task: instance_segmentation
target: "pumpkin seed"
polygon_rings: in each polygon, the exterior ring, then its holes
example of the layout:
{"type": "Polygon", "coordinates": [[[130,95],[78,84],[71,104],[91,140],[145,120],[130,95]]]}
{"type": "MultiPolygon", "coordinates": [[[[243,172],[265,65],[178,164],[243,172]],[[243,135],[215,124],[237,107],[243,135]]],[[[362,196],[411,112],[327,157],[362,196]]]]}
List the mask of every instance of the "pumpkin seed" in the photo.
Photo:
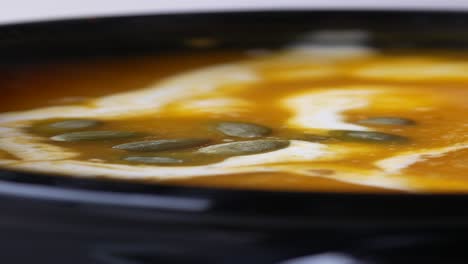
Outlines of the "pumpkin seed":
{"type": "Polygon", "coordinates": [[[174,164],[183,163],[183,160],[167,157],[159,157],[141,156],[127,156],[129,157],[124,157],[123,160],[131,162],[141,163],[152,164],[174,164]]]}
{"type": "Polygon", "coordinates": [[[289,140],[252,140],[250,141],[242,141],[226,143],[218,144],[205,147],[198,150],[201,153],[207,154],[226,155],[246,155],[260,153],[268,152],[284,148],[289,145],[289,140]]]}
{"type": "Polygon", "coordinates": [[[329,135],[340,140],[347,141],[367,142],[374,143],[396,142],[400,142],[400,143],[404,142],[408,140],[408,138],[402,136],[385,133],[381,132],[371,131],[363,131],[341,130],[329,130],[329,135]]]}
{"type": "Polygon", "coordinates": [[[94,120],[63,120],[65,121],[60,121],[49,124],[48,126],[52,128],[59,129],[69,130],[72,129],[81,129],[85,128],[94,127],[100,124],[101,124],[101,122],[94,120]]]}
{"type": "Polygon", "coordinates": [[[114,139],[126,138],[133,137],[138,134],[133,132],[117,131],[84,131],[82,132],[74,132],[57,135],[50,138],[51,140],[58,141],[65,141],[67,142],[84,141],[105,140],[114,139]]]}
{"type": "Polygon", "coordinates": [[[112,148],[117,149],[131,151],[145,152],[160,151],[177,149],[188,148],[202,145],[207,143],[211,140],[208,139],[194,138],[185,138],[181,139],[168,139],[147,141],[143,141],[127,143],[114,146],[112,148]]]}
{"type": "Polygon", "coordinates": [[[239,122],[220,122],[216,127],[216,129],[226,135],[231,136],[245,138],[251,138],[264,136],[269,134],[273,131],[270,128],[256,124],[239,122]]]}
{"type": "Polygon", "coordinates": [[[397,117],[371,117],[369,118],[357,121],[361,124],[378,125],[413,125],[417,123],[413,120],[405,118],[397,117]]]}

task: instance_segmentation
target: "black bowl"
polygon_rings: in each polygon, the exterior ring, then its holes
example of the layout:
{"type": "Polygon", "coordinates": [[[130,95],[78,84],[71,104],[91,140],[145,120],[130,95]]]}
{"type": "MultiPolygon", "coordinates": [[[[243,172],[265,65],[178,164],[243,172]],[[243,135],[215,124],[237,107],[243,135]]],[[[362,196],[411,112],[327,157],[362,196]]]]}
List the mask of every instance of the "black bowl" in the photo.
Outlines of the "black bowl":
{"type": "MultiPolygon", "coordinates": [[[[7,263],[89,263],[278,263],[297,256],[310,255],[308,264],[328,258],[340,263],[404,263],[424,261],[428,263],[451,263],[450,258],[466,260],[460,245],[468,240],[465,235],[468,225],[468,195],[369,194],[253,191],[186,187],[85,179],[9,171],[0,171],[0,228],[2,232],[0,257],[7,263]],[[431,255],[431,247],[440,251],[437,255],[431,255]],[[393,251],[406,252],[395,257],[393,251]]],[[[273,48],[283,46],[294,41],[307,41],[308,34],[321,30],[367,32],[366,45],[384,49],[465,49],[468,45],[468,14],[463,12],[381,11],[268,11],[262,12],[243,12],[90,18],[0,26],[0,63],[4,66],[77,57],[112,56],[183,51],[198,48],[185,45],[187,40],[203,37],[217,40],[215,49],[273,48]]]]}

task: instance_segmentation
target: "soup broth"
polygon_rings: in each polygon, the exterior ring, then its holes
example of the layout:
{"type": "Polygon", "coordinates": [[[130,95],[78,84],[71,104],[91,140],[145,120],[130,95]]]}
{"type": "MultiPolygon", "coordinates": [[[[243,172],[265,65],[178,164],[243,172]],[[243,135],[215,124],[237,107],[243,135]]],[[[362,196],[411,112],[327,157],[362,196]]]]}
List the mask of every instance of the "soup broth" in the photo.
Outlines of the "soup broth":
{"type": "Polygon", "coordinates": [[[0,70],[0,86],[3,100],[0,106],[0,166],[5,168],[76,177],[103,178],[164,184],[252,189],[343,192],[468,192],[468,54],[459,52],[385,52],[372,50],[334,49],[297,49],[259,52],[205,52],[118,58],[85,59],[16,66],[3,66],[0,70]]]}

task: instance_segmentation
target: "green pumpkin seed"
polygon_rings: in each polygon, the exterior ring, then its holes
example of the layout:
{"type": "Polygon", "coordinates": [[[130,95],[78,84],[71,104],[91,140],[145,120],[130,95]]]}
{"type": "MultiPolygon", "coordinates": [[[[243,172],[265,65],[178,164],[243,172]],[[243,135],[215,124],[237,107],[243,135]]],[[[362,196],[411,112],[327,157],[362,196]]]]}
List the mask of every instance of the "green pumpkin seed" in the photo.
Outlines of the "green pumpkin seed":
{"type": "Polygon", "coordinates": [[[186,138],[184,139],[167,139],[161,140],[143,141],[127,143],[114,146],[112,148],[116,149],[131,151],[144,152],[161,151],[177,149],[188,148],[202,145],[207,143],[211,140],[207,139],[193,138],[186,138]]]}
{"type": "Polygon", "coordinates": [[[409,139],[402,136],[373,131],[362,131],[340,130],[329,130],[329,135],[337,139],[345,141],[367,142],[372,143],[384,143],[388,142],[401,143],[405,142],[409,139]]]}
{"type": "Polygon", "coordinates": [[[97,126],[102,123],[101,122],[94,120],[65,120],[63,121],[55,122],[48,125],[50,127],[56,129],[65,129],[63,130],[79,129],[88,128],[97,126]]]}
{"type": "Polygon", "coordinates": [[[198,151],[205,154],[228,155],[245,155],[261,153],[268,152],[284,148],[289,145],[289,140],[252,140],[250,141],[243,141],[226,143],[208,146],[209,147],[200,148],[198,151]]]}
{"type": "Polygon", "coordinates": [[[138,134],[133,132],[117,131],[84,131],[82,132],[74,132],[57,135],[50,138],[51,140],[58,141],[72,142],[79,141],[87,141],[102,140],[117,139],[133,137],[138,134]]]}
{"type": "Polygon", "coordinates": [[[176,164],[183,163],[183,160],[167,157],[159,157],[141,156],[127,156],[129,157],[124,157],[123,160],[131,162],[139,163],[152,164],[176,164]]]}
{"type": "Polygon", "coordinates": [[[360,120],[358,122],[359,124],[378,125],[413,125],[417,123],[413,120],[405,118],[395,117],[371,117],[366,119],[360,120]]]}
{"type": "Polygon", "coordinates": [[[251,138],[264,136],[269,134],[273,131],[270,128],[256,124],[239,122],[220,122],[216,127],[216,129],[226,135],[235,137],[246,138],[251,138]]]}

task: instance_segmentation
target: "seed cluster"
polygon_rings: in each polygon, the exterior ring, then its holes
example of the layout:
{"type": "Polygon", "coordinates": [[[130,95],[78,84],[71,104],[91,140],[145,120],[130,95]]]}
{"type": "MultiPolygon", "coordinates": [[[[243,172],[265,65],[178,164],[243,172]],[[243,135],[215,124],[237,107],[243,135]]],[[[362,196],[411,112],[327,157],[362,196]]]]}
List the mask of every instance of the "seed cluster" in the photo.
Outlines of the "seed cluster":
{"type": "MultiPolygon", "coordinates": [[[[314,142],[333,140],[348,142],[373,143],[406,143],[409,139],[403,136],[374,131],[330,130],[327,135],[318,135],[306,133],[298,133],[291,136],[275,138],[269,137],[274,129],[262,125],[244,122],[220,122],[215,124],[214,130],[225,136],[237,138],[231,142],[216,144],[212,144],[212,140],[208,138],[183,138],[136,141],[115,145],[111,148],[120,151],[125,151],[126,155],[121,157],[121,161],[143,164],[172,165],[185,163],[189,160],[200,156],[207,157],[218,157],[225,158],[233,156],[257,154],[273,151],[288,147],[291,140],[300,140],[314,142]],[[186,151],[177,157],[164,156],[163,151],[186,151]],[[186,150],[190,150],[188,155],[186,150]]],[[[95,120],[73,119],[38,125],[35,130],[46,131],[56,133],[50,139],[54,141],[67,142],[94,141],[104,141],[120,139],[127,139],[140,137],[143,133],[128,131],[98,130],[78,131],[81,130],[99,127],[103,122],[95,120]]],[[[397,117],[372,117],[357,121],[357,123],[369,125],[401,126],[412,125],[416,123],[409,119],[397,117]]]]}

